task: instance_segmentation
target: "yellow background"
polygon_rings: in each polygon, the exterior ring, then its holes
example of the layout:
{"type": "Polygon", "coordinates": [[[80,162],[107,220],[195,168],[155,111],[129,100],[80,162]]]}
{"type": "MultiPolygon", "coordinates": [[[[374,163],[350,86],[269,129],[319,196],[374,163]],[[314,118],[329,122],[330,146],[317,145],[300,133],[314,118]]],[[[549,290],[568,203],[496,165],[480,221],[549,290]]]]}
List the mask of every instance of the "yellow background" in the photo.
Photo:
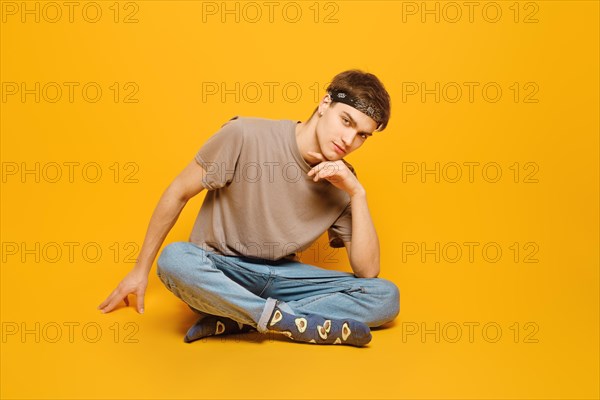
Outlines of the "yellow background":
{"type": "MultiPolygon", "coordinates": [[[[495,7],[479,1],[470,23],[466,5],[461,18],[453,23],[452,4],[427,1],[427,8],[440,7],[440,21],[422,12],[423,3],[394,1],[276,2],[271,22],[264,2],[257,2],[263,14],[257,22],[246,2],[227,2],[229,9],[239,8],[239,23],[232,14],[203,15],[203,7],[224,7],[221,2],[179,1],[119,2],[116,22],[114,1],[98,1],[103,14],[95,24],[82,18],[83,7],[94,18],[93,5],[78,1],[70,23],[66,5],[57,23],[52,8],[40,1],[40,23],[30,14],[21,22],[23,2],[2,2],[1,51],[1,155],[4,173],[1,198],[2,265],[1,270],[1,398],[599,398],[598,267],[598,67],[599,9],[597,1],[496,2],[503,14],[498,22],[489,22],[495,7]],[[95,309],[133,265],[127,261],[130,251],[141,244],[149,218],[162,191],[212,133],[233,115],[307,120],[317,101],[313,87],[324,87],[337,72],[356,67],[377,74],[393,97],[390,126],[348,157],[365,189],[381,243],[383,277],[394,281],[401,290],[401,314],[387,329],[375,330],[369,348],[309,346],[253,334],[207,339],[187,346],[181,339],[195,315],[157,280],[153,268],[142,317],[129,307],[104,315],[95,309]],[[448,167],[467,162],[480,163],[471,183],[465,175],[457,183],[416,175],[401,176],[407,165],[448,167]],[[478,242],[472,263],[465,252],[457,263],[427,255],[402,253],[413,242],[423,250],[467,242],[478,242]],[[457,102],[405,94],[407,82],[425,83],[429,89],[455,82],[465,90],[457,102]],[[203,98],[203,82],[251,88],[254,81],[265,91],[257,99],[254,93],[203,98]],[[33,95],[9,94],[11,81],[30,89],[56,81],[65,89],[59,101],[50,103],[52,84],[37,104],[33,95]],[[95,81],[104,91],[98,103],[86,102],[79,89],[95,81]],[[500,181],[489,184],[481,174],[481,165],[497,163],[503,172],[500,181]],[[493,81],[503,89],[499,102],[485,101],[480,88],[493,81]],[[103,177],[96,183],[87,182],[80,171],[89,163],[99,164],[103,177]],[[494,242],[504,251],[496,263],[484,260],[480,248],[494,242]],[[494,344],[482,334],[483,325],[502,328],[502,336],[494,344]],[[31,175],[12,174],[10,168],[32,168],[40,162],[40,183],[31,175]],[[286,84],[303,89],[296,102],[284,97],[280,89],[286,84]],[[537,165],[536,182],[524,183],[527,162],[537,165]],[[412,328],[433,330],[439,322],[440,342],[432,334],[410,334],[412,328]],[[529,81],[537,86],[536,102],[524,102],[529,81]],[[53,162],[63,166],[61,180],[50,183],[53,162]],[[284,6],[292,19],[297,4],[302,16],[295,24],[282,17],[284,6]],[[79,83],[70,103],[63,81],[79,83]],[[470,102],[463,82],[480,84],[470,102]],[[124,102],[132,81],[138,89],[133,103],[124,102]],[[64,163],[79,163],[71,183],[64,163]],[[518,162],[521,173],[516,184],[510,166],[518,162]],[[110,88],[116,81],[121,89],[116,103],[110,88]],[[516,81],[521,88],[516,103],[510,88],[516,81]],[[523,262],[534,247],[536,263],[523,262]],[[264,82],[277,86],[272,100],[264,82]],[[98,262],[92,262],[94,248],[103,250],[98,262]],[[72,260],[64,243],[75,242],[72,260]],[[517,263],[509,246],[520,245],[517,263]],[[457,325],[462,327],[462,336],[453,343],[457,325]],[[478,324],[470,341],[468,323],[478,324]],[[23,255],[15,243],[34,252],[23,255]],[[538,22],[523,22],[530,12],[538,22]],[[129,13],[137,22],[123,23],[129,13]],[[136,182],[124,182],[131,171],[136,182]],[[418,14],[405,14],[415,5],[418,14]]],[[[328,268],[350,271],[345,255],[337,252],[331,261],[324,236],[302,260],[328,268]]],[[[204,193],[190,202],[165,242],[187,239],[204,193]]]]}

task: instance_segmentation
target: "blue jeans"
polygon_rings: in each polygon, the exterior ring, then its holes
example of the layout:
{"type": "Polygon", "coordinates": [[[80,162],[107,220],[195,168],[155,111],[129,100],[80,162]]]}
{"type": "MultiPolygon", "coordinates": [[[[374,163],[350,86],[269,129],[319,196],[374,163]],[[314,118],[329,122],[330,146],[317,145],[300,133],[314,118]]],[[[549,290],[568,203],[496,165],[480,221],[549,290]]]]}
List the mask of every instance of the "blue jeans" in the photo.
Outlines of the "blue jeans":
{"type": "Polygon", "coordinates": [[[263,333],[267,332],[266,324],[273,311],[275,300],[279,300],[281,310],[296,315],[314,314],[333,319],[350,318],[364,323],[370,327],[376,327],[394,319],[399,313],[399,291],[395,283],[381,278],[358,278],[350,273],[324,269],[295,261],[285,260],[274,261],[221,255],[210,252],[190,242],[174,242],[164,248],[158,260],[157,274],[168,289],[192,308],[202,313],[226,317],[251,326],[263,333]]]}

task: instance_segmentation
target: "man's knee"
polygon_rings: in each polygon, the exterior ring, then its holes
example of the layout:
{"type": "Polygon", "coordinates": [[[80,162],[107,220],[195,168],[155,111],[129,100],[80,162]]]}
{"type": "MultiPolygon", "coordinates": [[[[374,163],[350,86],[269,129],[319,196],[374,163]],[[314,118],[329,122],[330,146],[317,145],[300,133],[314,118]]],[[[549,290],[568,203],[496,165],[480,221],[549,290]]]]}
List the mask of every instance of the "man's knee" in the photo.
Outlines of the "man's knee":
{"type": "Polygon", "coordinates": [[[390,298],[389,303],[391,311],[391,316],[390,320],[394,319],[399,315],[400,309],[400,292],[398,287],[393,282],[387,281],[389,282],[390,298]]]}
{"type": "Polygon", "coordinates": [[[173,242],[164,247],[157,261],[157,273],[160,278],[167,277],[180,274],[182,269],[187,263],[186,259],[194,245],[188,242],[173,242]]]}
{"type": "Polygon", "coordinates": [[[393,320],[399,315],[400,307],[400,291],[396,284],[388,280],[380,278],[374,278],[372,283],[376,286],[375,291],[377,294],[379,306],[378,314],[381,319],[380,325],[393,320]]]}

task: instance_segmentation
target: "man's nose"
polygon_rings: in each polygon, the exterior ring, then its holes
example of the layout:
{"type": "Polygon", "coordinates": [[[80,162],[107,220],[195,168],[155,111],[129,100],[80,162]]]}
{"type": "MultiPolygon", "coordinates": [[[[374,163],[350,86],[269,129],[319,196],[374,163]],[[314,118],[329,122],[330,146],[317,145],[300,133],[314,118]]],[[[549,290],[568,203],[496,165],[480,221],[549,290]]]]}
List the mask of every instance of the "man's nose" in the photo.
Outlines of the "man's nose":
{"type": "Polygon", "coordinates": [[[350,128],[350,129],[345,130],[342,135],[342,140],[348,149],[351,146],[356,135],[356,133],[354,129],[350,128]]]}

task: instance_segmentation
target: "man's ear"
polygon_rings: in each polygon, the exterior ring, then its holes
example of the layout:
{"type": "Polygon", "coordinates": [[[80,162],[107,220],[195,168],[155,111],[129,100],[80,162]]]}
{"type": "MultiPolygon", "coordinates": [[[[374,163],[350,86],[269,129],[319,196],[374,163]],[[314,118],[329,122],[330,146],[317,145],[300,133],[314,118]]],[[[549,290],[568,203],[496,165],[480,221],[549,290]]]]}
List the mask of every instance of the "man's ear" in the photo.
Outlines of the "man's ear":
{"type": "Polygon", "coordinates": [[[318,112],[322,112],[326,109],[330,107],[332,102],[331,96],[328,94],[326,94],[321,101],[318,107],[318,112]]]}

